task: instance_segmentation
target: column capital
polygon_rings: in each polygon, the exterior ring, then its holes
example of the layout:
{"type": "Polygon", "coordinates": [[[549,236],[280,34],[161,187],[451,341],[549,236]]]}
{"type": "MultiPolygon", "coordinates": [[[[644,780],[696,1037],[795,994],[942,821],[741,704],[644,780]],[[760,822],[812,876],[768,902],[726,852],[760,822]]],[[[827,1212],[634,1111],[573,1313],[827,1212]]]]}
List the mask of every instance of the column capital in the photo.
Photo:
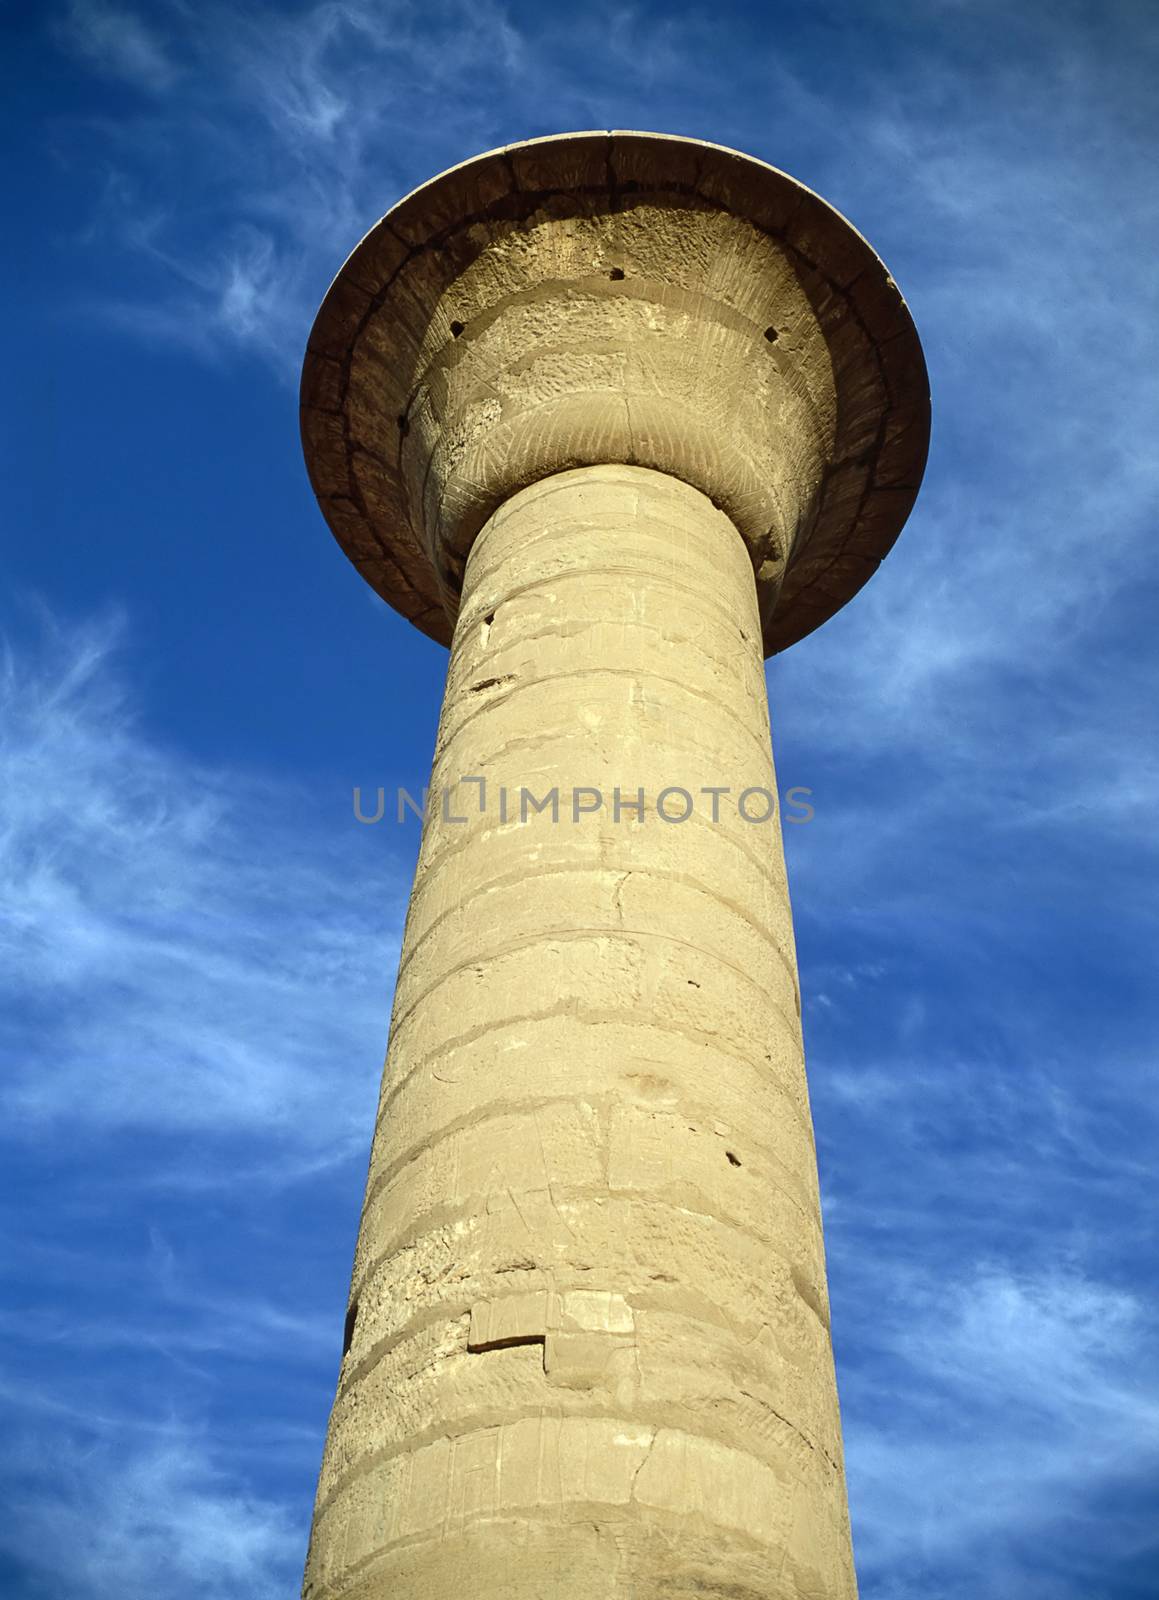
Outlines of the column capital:
{"type": "Polygon", "coordinates": [[[727,513],[746,541],[756,576],[765,653],[772,654],[813,630],[855,594],[891,547],[911,508],[924,468],[929,428],[928,382],[918,336],[897,287],[869,245],[843,217],[794,179],[750,157],[697,140],[634,132],[591,132],[536,140],[486,153],[433,179],[396,205],[353,251],[323,301],[311,335],[302,381],[302,430],[311,480],[336,539],[378,593],[431,637],[450,643],[470,544],[499,504],[527,485],[572,468],[613,462],[655,468],[695,486],[727,513]]]}

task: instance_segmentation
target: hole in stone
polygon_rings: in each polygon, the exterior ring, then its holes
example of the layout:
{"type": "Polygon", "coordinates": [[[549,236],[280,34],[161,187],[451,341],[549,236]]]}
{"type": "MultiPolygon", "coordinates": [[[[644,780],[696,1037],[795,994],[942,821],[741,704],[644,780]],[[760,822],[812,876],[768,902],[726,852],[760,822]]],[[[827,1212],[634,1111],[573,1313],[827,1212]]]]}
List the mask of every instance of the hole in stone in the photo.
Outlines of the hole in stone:
{"type": "Polygon", "coordinates": [[[351,1348],[358,1314],[358,1302],[354,1300],[348,1308],[345,1319],[343,1334],[342,1356],[344,1360],[351,1348]]]}
{"type": "Polygon", "coordinates": [[[608,275],[610,280],[615,281],[620,281],[624,279],[625,275],[623,268],[617,266],[611,268],[608,275]]]}
{"type": "Polygon", "coordinates": [[[454,338],[458,338],[464,331],[464,324],[454,319],[450,324],[450,332],[454,338]]]}
{"type": "Polygon", "coordinates": [[[494,623],[495,613],[493,612],[486,615],[483,620],[485,625],[489,626],[494,623]]]}
{"type": "Polygon", "coordinates": [[[404,415],[398,416],[398,428],[401,436],[405,436],[409,430],[409,419],[404,415]]]}
{"type": "Polygon", "coordinates": [[[766,328],[764,336],[768,342],[772,343],[776,342],[779,336],[777,329],[771,326],[766,328]]]}
{"type": "Polygon", "coordinates": [[[739,1158],[732,1151],[726,1151],[725,1153],[728,1161],[732,1166],[739,1168],[742,1164],[739,1158]]]}

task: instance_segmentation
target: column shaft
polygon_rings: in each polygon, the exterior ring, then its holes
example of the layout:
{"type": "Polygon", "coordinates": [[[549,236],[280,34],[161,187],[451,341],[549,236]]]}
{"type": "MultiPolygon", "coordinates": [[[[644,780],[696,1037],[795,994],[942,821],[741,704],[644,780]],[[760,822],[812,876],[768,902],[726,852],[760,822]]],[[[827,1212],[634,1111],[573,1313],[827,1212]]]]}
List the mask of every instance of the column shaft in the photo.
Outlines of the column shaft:
{"type": "Polygon", "coordinates": [[[434,764],[430,807],[409,911],[351,1295],[350,1332],[323,1463],[305,1594],[312,1600],[568,1599],[691,1594],[758,1600],[850,1600],[854,1593],[814,1155],[800,1036],[799,994],[779,826],[760,820],[775,789],[754,571],[741,535],[698,490],[655,471],[614,465],[565,472],[517,493],[482,528],[467,563],[434,764]],[[643,821],[630,807],[645,790],[643,821]]]}

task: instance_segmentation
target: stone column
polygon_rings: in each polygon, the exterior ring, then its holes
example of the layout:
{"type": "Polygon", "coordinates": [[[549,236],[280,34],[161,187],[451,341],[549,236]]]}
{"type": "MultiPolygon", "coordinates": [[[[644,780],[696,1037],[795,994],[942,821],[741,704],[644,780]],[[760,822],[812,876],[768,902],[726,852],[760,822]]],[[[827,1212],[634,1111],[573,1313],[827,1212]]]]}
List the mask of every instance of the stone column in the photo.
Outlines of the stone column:
{"type": "MultiPolygon", "coordinates": [[[[854,301],[835,314],[792,246],[702,195],[667,192],[689,143],[614,135],[610,147],[643,183],[632,206],[578,180],[594,149],[578,137],[523,148],[569,185],[504,191],[526,156],[485,157],[421,192],[422,228],[405,205],[361,247],[328,299],[307,370],[305,424],[312,471],[332,524],[368,578],[429,632],[454,636],[423,837],[407,927],[305,1589],[308,1600],[494,1600],[701,1595],[851,1600],[855,1594],[795,961],[762,664],[771,641],[805,631],[864,575],[876,481],[891,426],[922,432],[921,408],[892,402],[886,380],[867,411],[869,335],[855,326],[860,389],[843,409],[832,357],[854,301]],[[830,576],[798,584],[789,612],[778,612],[790,572],[812,550],[830,576]],[[393,435],[394,467],[359,442],[393,435]],[[874,411],[874,448],[850,455],[874,411]],[[704,250],[714,237],[732,252],[723,269],[704,250]],[[833,480],[862,494],[825,503],[833,480]]],[[[913,335],[894,294],[894,339],[913,335]]]]}

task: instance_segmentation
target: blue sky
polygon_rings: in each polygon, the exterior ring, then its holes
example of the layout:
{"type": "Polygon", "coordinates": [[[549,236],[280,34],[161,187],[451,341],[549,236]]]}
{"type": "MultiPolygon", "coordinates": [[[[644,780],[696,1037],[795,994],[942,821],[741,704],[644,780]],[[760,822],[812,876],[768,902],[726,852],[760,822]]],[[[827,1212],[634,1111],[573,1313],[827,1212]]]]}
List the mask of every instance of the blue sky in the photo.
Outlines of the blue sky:
{"type": "Polygon", "coordinates": [[[296,435],[296,373],[315,305],[350,246],[403,192],[445,166],[504,141],[573,128],[638,127],[709,137],[780,165],[839,205],[881,252],[909,299],[928,357],[936,414],[930,469],[915,515],[879,576],[843,613],[768,670],[781,782],[813,789],[816,820],[788,831],[857,1557],[864,1600],[1134,1600],[1159,1594],[1155,992],[1159,714],[1156,710],[1159,218],[1155,189],[1159,12],[1141,1],[911,0],[692,8],[354,0],[291,6],[82,1],[5,8],[6,358],[0,846],[0,1162],[6,1259],[0,1376],[0,1594],[15,1600],[280,1600],[296,1594],[328,1405],[416,831],[353,822],[351,788],[425,781],[442,683],[444,653],[383,608],[335,548],[307,489],[296,435]]]}

